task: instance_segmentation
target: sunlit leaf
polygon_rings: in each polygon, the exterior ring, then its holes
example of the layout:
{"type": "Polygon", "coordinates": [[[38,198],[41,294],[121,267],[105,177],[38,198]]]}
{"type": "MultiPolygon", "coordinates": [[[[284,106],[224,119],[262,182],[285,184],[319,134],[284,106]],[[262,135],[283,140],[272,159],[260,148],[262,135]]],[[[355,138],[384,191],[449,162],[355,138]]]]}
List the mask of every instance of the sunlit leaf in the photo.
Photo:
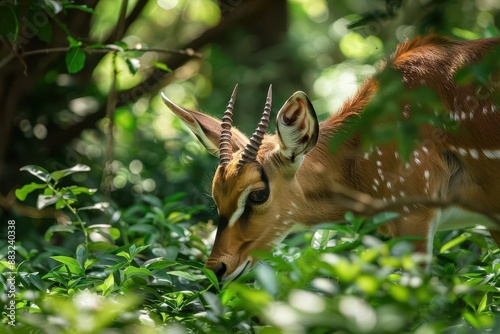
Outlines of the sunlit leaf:
{"type": "Polygon", "coordinates": [[[140,67],[140,61],[138,60],[140,59],[127,57],[125,60],[129,70],[132,74],[136,74],[140,67]]]}
{"type": "Polygon", "coordinates": [[[17,198],[21,201],[24,201],[29,193],[33,192],[34,190],[41,189],[47,187],[47,184],[40,184],[32,182],[32,183],[23,186],[22,188],[16,189],[15,194],[17,198]]]}
{"type": "Polygon", "coordinates": [[[488,298],[488,294],[485,293],[482,298],[478,306],[477,305],[476,313],[481,313],[486,310],[488,298]]]}
{"type": "Polygon", "coordinates": [[[115,255],[123,257],[127,259],[129,262],[132,259],[129,253],[122,251],[118,253],[115,255]]]}
{"type": "MultiPolygon", "coordinates": [[[[89,166],[81,164],[78,164],[74,166],[66,169],[65,169],[52,172],[51,175],[54,180],[58,181],[64,177],[65,177],[72,174],[82,172],[87,172],[91,170],[89,166]]],[[[84,188],[82,187],[76,187],[79,188],[84,188]]]]}
{"type": "Polygon", "coordinates": [[[150,270],[157,270],[164,269],[171,266],[175,265],[177,262],[172,261],[168,261],[161,258],[157,258],[146,261],[143,265],[143,266],[150,270]]]}
{"type": "MultiPolygon", "coordinates": [[[[89,210],[98,210],[103,212],[111,205],[107,202],[98,202],[100,203],[95,203],[95,204],[91,206],[87,206],[79,208],[78,207],[78,211],[89,210]]],[[[92,190],[94,190],[93,188],[92,190]]]]}
{"type": "Polygon", "coordinates": [[[101,285],[97,286],[97,289],[101,291],[102,291],[103,295],[106,296],[110,294],[113,291],[114,287],[114,278],[113,273],[110,273],[109,275],[104,281],[101,285]]]}
{"type": "Polygon", "coordinates": [[[91,14],[95,13],[94,12],[94,9],[89,7],[86,5],[82,5],[67,3],[65,3],[64,6],[67,9],[74,9],[91,14]]]}
{"type": "Polygon", "coordinates": [[[443,253],[454,247],[455,247],[461,244],[467,240],[468,240],[469,236],[468,233],[464,233],[459,236],[449,241],[443,245],[441,247],[439,253],[443,253]]]}
{"type": "Polygon", "coordinates": [[[326,248],[330,239],[330,230],[329,230],[320,229],[315,231],[311,242],[311,246],[315,249],[321,250],[326,248]]]}
{"type": "Polygon", "coordinates": [[[52,259],[59,262],[63,264],[74,274],[82,275],[85,273],[84,272],[77,260],[71,257],[65,256],[51,256],[52,259]]]}
{"type": "Polygon", "coordinates": [[[155,67],[160,69],[168,73],[172,72],[172,68],[171,70],[165,63],[156,61],[154,62],[153,63],[153,64],[155,67]]]}
{"type": "Polygon", "coordinates": [[[41,180],[47,182],[49,181],[51,177],[47,170],[39,166],[33,165],[28,165],[23,167],[22,168],[21,166],[20,171],[26,171],[35,176],[41,180]]]}
{"type": "Polygon", "coordinates": [[[42,209],[46,207],[59,201],[62,197],[61,195],[39,195],[37,201],[37,209],[41,210],[42,209]]]}

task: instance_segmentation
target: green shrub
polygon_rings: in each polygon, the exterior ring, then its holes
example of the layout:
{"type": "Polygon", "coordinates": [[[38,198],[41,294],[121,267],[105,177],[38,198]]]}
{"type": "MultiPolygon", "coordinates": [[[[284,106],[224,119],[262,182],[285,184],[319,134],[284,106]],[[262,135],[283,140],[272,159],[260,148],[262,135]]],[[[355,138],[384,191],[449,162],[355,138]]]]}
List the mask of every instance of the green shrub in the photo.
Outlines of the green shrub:
{"type": "MultiPolygon", "coordinates": [[[[437,235],[435,242],[435,255],[429,273],[424,270],[425,258],[414,254],[410,237],[383,241],[372,235],[377,226],[396,216],[391,212],[367,218],[347,214],[343,223],[322,225],[316,230],[297,234],[271,252],[255,254],[264,260],[251,272],[238,280],[219,287],[214,274],[201,266],[208,254],[207,243],[209,227],[192,220],[192,214],[205,208],[189,208],[181,204],[182,194],[162,200],[152,196],[143,196],[141,201],[124,210],[116,210],[102,202],[86,207],[79,207],[80,195],[98,196],[95,191],[79,186],[61,186],[62,179],[74,173],[89,171],[87,166],[78,165],[71,168],[50,173],[39,167],[29,166],[23,169],[38,177],[43,183],[30,183],[17,191],[18,199],[25,200],[33,191],[40,191],[37,201],[39,208],[52,205],[68,214],[66,225],[55,225],[48,229],[36,248],[26,247],[26,240],[16,241],[16,267],[12,270],[6,261],[0,262],[0,278],[5,291],[9,289],[8,277],[15,277],[16,327],[9,326],[8,317],[3,317],[2,326],[10,333],[340,333],[472,333],[488,330],[494,332],[500,329],[500,323],[497,319],[500,296],[498,279],[500,271],[499,251],[482,228],[437,235]],[[92,215],[89,209],[97,209],[98,215],[92,215]]],[[[8,245],[3,238],[0,249],[5,254],[8,245]]],[[[1,299],[3,309],[9,301],[5,293],[1,299]]]]}

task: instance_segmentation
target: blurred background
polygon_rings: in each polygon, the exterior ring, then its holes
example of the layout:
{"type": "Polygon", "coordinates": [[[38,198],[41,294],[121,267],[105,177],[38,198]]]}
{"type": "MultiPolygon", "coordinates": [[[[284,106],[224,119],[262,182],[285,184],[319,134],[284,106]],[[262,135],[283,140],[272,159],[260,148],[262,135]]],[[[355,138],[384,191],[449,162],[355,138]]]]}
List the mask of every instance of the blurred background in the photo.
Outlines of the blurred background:
{"type": "MultiPolygon", "coordinates": [[[[181,193],[178,198],[190,207],[208,208],[213,205],[210,195],[211,177],[219,160],[208,154],[193,136],[160,100],[159,93],[163,92],[181,106],[221,117],[234,85],[240,84],[234,119],[235,124],[247,134],[251,133],[258,122],[269,84],[273,84],[273,115],[294,91],[303,90],[308,94],[321,120],[336,111],[366,77],[374,74],[377,62],[391,54],[397,43],[418,34],[437,33],[457,39],[472,39],[497,35],[500,21],[500,2],[493,0],[430,0],[426,1],[310,0],[172,0],[128,1],[102,0],[76,5],[54,1],[24,1],[14,5],[7,1],[0,2],[0,129],[0,215],[3,221],[18,217],[32,217],[18,222],[41,230],[54,222],[54,211],[50,209],[38,211],[31,209],[37,199],[33,196],[21,203],[14,198],[15,189],[34,180],[32,175],[18,171],[20,167],[30,164],[41,166],[49,171],[70,167],[80,163],[91,166],[91,173],[74,174],[72,182],[99,189],[96,196],[110,202],[114,208],[125,208],[138,202],[160,200],[181,193]],[[68,45],[78,45],[85,57],[81,68],[72,68],[68,63],[68,45]],[[15,41],[11,37],[13,25],[17,27],[15,41]]],[[[195,214],[195,220],[206,221],[215,216],[214,210],[200,209],[195,214]]]]}

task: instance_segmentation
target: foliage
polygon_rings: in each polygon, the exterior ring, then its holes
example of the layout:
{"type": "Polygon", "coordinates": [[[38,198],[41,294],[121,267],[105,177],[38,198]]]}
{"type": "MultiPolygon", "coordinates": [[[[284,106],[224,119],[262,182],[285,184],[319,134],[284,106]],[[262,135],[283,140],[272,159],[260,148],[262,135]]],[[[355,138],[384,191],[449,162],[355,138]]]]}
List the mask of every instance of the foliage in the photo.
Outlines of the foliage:
{"type": "MultiPolygon", "coordinates": [[[[84,217],[74,222],[83,228],[83,240],[68,247],[46,246],[34,253],[24,249],[22,242],[16,245],[19,259],[13,271],[16,284],[16,302],[17,322],[14,332],[79,333],[98,333],[111,329],[127,332],[151,333],[174,330],[179,332],[212,333],[240,332],[281,333],[319,333],[339,331],[355,333],[469,333],[479,330],[499,328],[500,294],[499,288],[500,258],[499,251],[480,229],[455,233],[435,241],[436,259],[431,266],[431,274],[423,269],[426,259],[415,255],[409,238],[383,242],[372,235],[375,228],[398,215],[386,212],[369,218],[347,214],[345,224],[325,224],[318,226],[320,230],[298,234],[273,253],[256,254],[266,261],[237,281],[220,287],[214,274],[202,267],[199,257],[206,257],[207,250],[195,227],[187,224],[194,209],[179,208],[178,198],[168,198],[163,202],[154,197],[144,197],[143,201],[122,212],[114,211],[112,224],[98,226],[82,224],[84,217]]],[[[16,193],[23,200],[32,191],[44,191],[38,196],[43,205],[66,206],[72,212],[82,214],[89,208],[78,208],[76,194],[93,192],[78,186],[56,187],[57,183],[70,174],[89,170],[86,166],[78,166],[50,173],[40,167],[28,166],[22,168],[46,183],[35,186],[31,182],[16,193]]],[[[45,236],[48,243],[58,234],[64,237],[74,233],[70,225],[57,225],[45,236]]],[[[7,289],[7,278],[12,276],[8,263],[0,262],[2,286],[7,289]]],[[[4,317],[4,330],[12,332],[4,317]]],[[[7,246],[4,241],[0,248],[3,252],[7,246]]]]}
{"type": "MultiPolygon", "coordinates": [[[[212,240],[214,211],[206,207],[211,201],[204,188],[216,163],[158,100],[159,89],[181,105],[220,116],[234,83],[241,84],[234,120],[245,131],[253,130],[263,104],[265,87],[271,82],[275,88],[275,101],[284,101],[294,90],[307,90],[321,119],[326,117],[353,93],[364,78],[375,73],[377,61],[390,54],[396,42],[414,34],[435,31],[463,39],[498,36],[498,11],[492,2],[431,1],[416,10],[417,2],[387,1],[366,2],[309,0],[271,1],[229,0],[123,1],[118,11],[116,1],[95,1],[93,8],[70,1],[29,0],[0,2],[0,87],[0,162],[0,216],[17,230],[15,244],[0,233],[0,308],[6,311],[13,299],[17,326],[10,327],[8,313],[2,313],[1,331],[9,333],[346,333],[471,333],[498,330],[500,254],[485,231],[479,228],[437,235],[430,272],[424,270],[426,260],[412,254],[411,239],[383,241],[374,236],[374,228],[394,216],[388,212],[371,218],[346,215],[344,224],[324,224],[319,231],[299,233],[270,253],[257,254],[266,261],[237,281],[220,287],[213,273],[203,268],[212,240]],[[6,200],[9,192],[15,193],[18,201],[6,200]],[[16,298],[7,297],[14,288],[16,298]],[[9,259],[15,248],[15,262],[9,259]]],[[[424,101],[432,111],[434,98],[429,91],[402,92],[400,80],[388,71],[378,78],[384,85],[377,100],[366,110],[366,117],[340,132],[332,148],[356,130],[364,134],[365,145],[396,139],[401,155],[406,157],[414,143],[416,126],[423,122],[444,123],[431,112],[407,122],[398,118],[398,98],[424,101]]],[[[457,80],[487,84],[491,70],[498,65],[498,53],[493,53],[485,63],[458,74],[457,80]]]]}

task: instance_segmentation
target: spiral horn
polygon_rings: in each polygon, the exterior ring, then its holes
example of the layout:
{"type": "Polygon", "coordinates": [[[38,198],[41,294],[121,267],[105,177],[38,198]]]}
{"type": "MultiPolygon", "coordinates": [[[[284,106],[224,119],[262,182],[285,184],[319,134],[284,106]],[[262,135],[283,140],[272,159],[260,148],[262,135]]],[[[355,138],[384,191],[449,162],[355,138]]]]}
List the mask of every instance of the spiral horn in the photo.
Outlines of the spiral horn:
{"type": "Polygon", "coordinates": [[[272,100],[272,85],[270,85],[269,88],[263,113],[260,121],[255,131],[251,137],[249,142],[245,148],[241,158],[238,164],[239,167],[247,163],[252,161],[256,161],[257,154],[260,147],[265,134],[267,131],[269,125],[271,108],[272,100]]]}
{"type": "Polygon", "coordinates": [[[232,146],[231,142],[232,132],[231,134],[232,122],[233,110],[237,92],[238,84],[236,84],[227,107],[223,115],[221,126],[222,128],[219,147],[220,153],[220,165],[222,166],[227,165],[230,161],[232,157],[232,146]]]}

